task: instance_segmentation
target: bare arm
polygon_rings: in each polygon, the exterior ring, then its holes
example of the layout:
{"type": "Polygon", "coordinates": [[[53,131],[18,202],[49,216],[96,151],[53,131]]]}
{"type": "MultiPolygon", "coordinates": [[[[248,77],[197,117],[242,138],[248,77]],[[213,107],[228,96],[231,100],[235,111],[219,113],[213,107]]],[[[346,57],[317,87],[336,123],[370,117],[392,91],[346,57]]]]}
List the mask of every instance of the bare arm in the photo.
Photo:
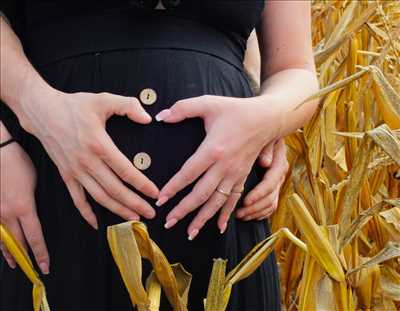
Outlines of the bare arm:
{"type": "MultiPolygon", "coordinates": [[[[157,120],[172,123],[180,122],[186,118],[199,117],[203,118],[207,136],[194,155],[186,161],[179,172],[173,176],[160,192],[158,205],[162,205],[187,185],[207,171],[196,184],[192,192],[185,197],[167,216],[167,227],[170,227],[190,212],[202,205],[198,213],[188,228],[188,234],[191,240],[196,236],[207,220],[219,210],[231,210],[234,204],[227,203],[228,198],[223,198],[217,189],[222,188],[226,194],[233,189],[240,189],[263,147],[295,131],[302,126],[311,118],[318,104],[317,100],[308,102],[298,109],[294,109],[319,88],[312,51],[311,32],[311,7],[309,1],[267,1],[257,33],[259,38],[261,57],[261,78],[262,84],[260,96],[242,99],[217,96],[206,96],[178,101],[170,108],[162,111],[156,116],[157,120]]],[[[220,218],[218,222],[219,229],[223,232],[227,225],[226,218],[220,218]]]]}
{"type": "Polygon", "coordinates": [[[18,117],[23,126],[25,123],[26,113],[26,109],[32,110],[32,107],[24,107],[24,98],[27,94],[26,90],[29,89],[43,95],[54,91],[40,76],[29,62],[24,52],[20,41],[8,23],[4,16],[0,16],[0,79],[0,92],[1,98],[14,112],[18,117]]]}
{"type": "Polygon", "coordinates": [[[93,227],[97,227],[96,217],[85,197],[84,189],[86,189],[98,203],[125,219],[138,219],[139,215],[149,218],[154,217],[154,209],[142,198],[123,184],[121,179],[150,197],[156,197],[158,193],[156,185],[137,169],[133,165],[117,148],[105,130],[105,124],[108,118],[115,114],[128,117],[134,122],[145,124],[151,122],[151,118],[136,98],[119,96],[107,93],[94,94],[90,93],[67,93],[57,90],[49,85],[30,64],[23,50],[22,44],[4,18],[0,16],[1,80],[1,98],[16,114],[23,128],[38,138],[57,167],[68,189],[75,204],[83,216],[93,227]]]}
{"type": "Polygon", "coordinates": [[[282,112],[281,136],[286,136],[302,126],[310,119],[318,104],[318,100],[311,101],[294,111],[295,107],[309,96],[318,90],[319,86],[317,78],[311,40],[311,1],[291,1],[267,1],[262,17],[262,21],[257,32],[259,40],[261,55],[261,100],[265,99],[267,106],[271,103],[270,97],[278,99],[273,101],[282,112]]]}

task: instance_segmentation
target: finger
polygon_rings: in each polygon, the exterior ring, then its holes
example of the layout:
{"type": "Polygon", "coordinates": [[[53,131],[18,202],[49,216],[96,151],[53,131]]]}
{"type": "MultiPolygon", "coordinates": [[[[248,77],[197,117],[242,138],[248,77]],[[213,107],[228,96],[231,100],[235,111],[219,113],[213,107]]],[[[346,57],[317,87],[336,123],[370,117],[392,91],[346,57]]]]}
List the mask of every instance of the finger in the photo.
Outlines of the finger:
{"type": "Polygon", "coordinates": [[[247,221],[256,219],[257,220],[261,220],[269,218],[274,212],[277,208],[279,199],[279,196],[277,196],[272,205],[261,211],[253,214],[249,215],[242,220],[247,221]]]}
{"type": "Polygon", "coordinates": [[[34,207],[33,212],[30,214],[20,217],[20,223],[28,244],[32,251],[34,255],[36,261],[39,267],[43,274],[49,274],[50,261],[48,252],[46,244],[44,238],[41,224],[36,213],[36,207],[34,207]]]}
{"type": "Polygon", "coordinates": [[[243,179],[232,188],[232,191],[230,196],[220,211],[220,212],[218,220],[218,228],[220,229],[220,233],[222,234],[226,231],[228,221],[238,202],[242,194],[242,192],[244,188],[244,184],[247,177],[243,179]],[[236,192],[239,191],[241,192],[236,192]]]}
{"type": "Polygon", "coordinates": [[[119,177],[126,182],[130,184],[136,189],[147,196],[153,198],[157,198],[159,194],[158,188],[153,182],[137,169],[133,165],[126,157],[116,146],[109,135],[105,131],[102,133],[102,137],[101,141],[103,141],[102,147],[102,151],[97,153],[100,157],[113,171],[119,177]]]}
{"type": "MultiPolygon", "coordinates": [[[[167,183],[161,190],[159,195],[159,199],[156,203],[157,206],[160,206],[166,202],[178,192],[193,182],[214,163],[220,158],[223,150],[219,147],[209,147],[208,140],[207,139],[201,143],[201,144],[194,154],[185,162],[181,168],[167,183]]],[[[218,182],[222,179],[221,177],[218,182]]]]}
{"type": "Polygon", "coordinates": [[[113,114],[121,116],[126,116],[137,123],[146,124],[150,123],[152,119],[150,115],[146,111],[140,103],[138,99],[134,97],[128,97],[107,93],[99,94],[101,102],[107,105],[106,107],[109,108],[105,117],[105,120],[109,118],[113,114]]]}
{"type": "Polygon", "coordinates": [[[169,123],[174,123],[182,121],[188,118],[200,117],[204,118],[210,106],[212,100],[212,96],[205,95],[181,100],[178,101],[168,109],[165,109],[159,112],[155,117],[157,121],[163,121],[169,123]]]}
{"type": "MultiPolygon", "coordinates": [[[[131,210],[109,196],[99,184],[88,175],[79,175],[79,181],[82,185],[97,202],[101,205],[108,209],[115,214],[127,220],[138,220],[139,216],[137,212],[131,210]]],[[[153,213],[146,214],[142,215],[147,218],[152,218],[155,214],[153,209],[148,205],[149,210],[153,210],[153,213]]],[[[139,204],[136,209],[139,213],[139,210],[145,210],[142,205],[139,208],[139,204]]],[[[149,204],[145,203],[144,205],[149,204]]]]}
{"type": "Polygon", "coordinates": [[[127,207],[134,209],[137,204],[140,197],[135,193],[125,186],[117,177],[111,169],[107,166],[101,160],[97,161],[95,160],[93,164],[90,168],[89,173],[100,185],[111,197],[127,207]]]}
{"type": "MultiPolygon", "coordinates": [[[[203,206],[195,217],[192,221],[188,228],[188,239],[193,240],[208,220],[212,218],[221,208],[226,202],[230,196],[228,196],[217,191],[215,191],[211,197],[203,206]]],[[[225,179],[219,184],[218,189],[222,189],[225,192],[230,193],[234,183],[234,181],[230,179],[225,179]]]]}
{"type": "Polygon", "coordinates": [[[273,153],[275,144],[275,141],[271,142],[264,147],[260,153],[259,158],[259,163],[262,167],[266,168],[271,166],[272,161],[273,157],[273,153]]]}
{"type": "Polygon", "coordinates": [[[74,179],[67,181],[65,178],[64,181],[68,189],[74,204],[80,213],[83,218],[96,230],[98,229],[98,224],[96,215],[94,213],[92,208],[88,202],[85,195],[83,187],[74,179]]]}
{"type": "Polygon", "coordinates": [[[249,215],[262,211],[264,209],[268,208],[274,201],[277,195],[279,195],[279,189],[276,189],[274,192],[266,196],[252,205],[243,207],[237,210],[236,215],[239,218],[244,218],[249,215]]]}
{"type": "Polygon", "coordinates": [[[273,192],[280,180],[285,177],[288,169],[287,160],[286,162],[285,148],[284,144],[280,143],[275,146],[275,153],[272,162],[271,166],[264,176],[262,181],[253,189],[250,191],[244,199],[244,205],[251,205],[253,204],[270,193],[273,192]]]}
{"type": "MultiPolygon", "coordinates": [[[[27,250],[27,246],[25,238],[23,232],[19,223],[17,219],[15,218],[11,220],[2,220],[3,223],[7,229],[12,235],[21,245],[25,250],[27,250]]],[[[16,261],[9,251],[8,250],[4,243],[2,243],[1,247],[3,255],[6,260],[8,265],[13,269],[16,267],[16,261]]]]}
{"type": "Polygon", "coordinates": [[[8,265],[11,269],[15,269],[16,267],[16,263],[14,259],[2,242],[0,244],[0,249],[4,258],[6,261],[8,265]]]}
{"type": "Polygon", "coordinates": [[[213,194],[216,188],[220,183],[223,177],[223,175],[217,167],[214,166],[209,169],[201,179],[196,183],[191,192],[180,201],[168,214],[166,218],[166,222],[165,227],[169,229],[185,216],[196,209],[207,201],[213,194]]]}

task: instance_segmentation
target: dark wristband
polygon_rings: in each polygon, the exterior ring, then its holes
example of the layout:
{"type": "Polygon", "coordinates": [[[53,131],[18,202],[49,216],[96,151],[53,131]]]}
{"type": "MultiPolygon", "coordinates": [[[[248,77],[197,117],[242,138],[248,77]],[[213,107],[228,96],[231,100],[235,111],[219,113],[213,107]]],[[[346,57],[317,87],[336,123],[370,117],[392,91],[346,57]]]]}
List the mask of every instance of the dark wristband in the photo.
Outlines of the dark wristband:
{"type": "Polygon", "coordinates": [[[15,139],[14,138],[10,138],[10,139],[2,143],[0,143],[0,148],[4,147],[9,144],[15,142],[15,139]]]}

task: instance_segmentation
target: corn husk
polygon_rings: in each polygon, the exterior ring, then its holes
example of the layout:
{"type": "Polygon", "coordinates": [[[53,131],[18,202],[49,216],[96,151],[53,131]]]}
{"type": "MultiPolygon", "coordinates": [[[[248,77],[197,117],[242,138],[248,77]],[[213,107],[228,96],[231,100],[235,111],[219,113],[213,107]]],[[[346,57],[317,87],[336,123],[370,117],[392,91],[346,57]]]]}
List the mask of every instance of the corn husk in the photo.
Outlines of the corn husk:
{"type": "Polygon", "coordinates": [[[7,229],[4,224],[0,224],[0,237],[1,241],[13,257],[21,269],[33,285],[33,290],[32,294],[33,298],[33,311],[51,311],[47,300],[45,287],[40,279],[38,273],[34,270],[33,264],[24,248],[20,244],[7,229]]]}

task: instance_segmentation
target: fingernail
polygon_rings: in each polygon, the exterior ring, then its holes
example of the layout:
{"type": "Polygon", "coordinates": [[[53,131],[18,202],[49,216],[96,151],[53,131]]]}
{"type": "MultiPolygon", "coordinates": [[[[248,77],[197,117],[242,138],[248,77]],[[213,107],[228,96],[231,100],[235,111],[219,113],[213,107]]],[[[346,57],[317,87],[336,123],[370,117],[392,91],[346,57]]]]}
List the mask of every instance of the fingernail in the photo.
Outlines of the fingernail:
{"type": "Polygon", "coordinates": [[[138,220],[138,216],[136,215],[131,215],[133,216],[129,216],[128,219],[130,221],[137,221],[138,220]]]}
{"type": "Polygon", "coordinates": [[[177,223],[177,219],[173,218],[172,218],[166,222],[164,226],[167,229],[169,229],[177,223]]]}
{"type": "Polygon", "coordinates": [[[156,115],[155,118],[158,121],[162,121],[166,118],[172,113],[171,110],[167,109],[165,109],[163,110],[156,115]]]}
{"type": "Polygon", "coordinates": [[[220,231],[220,232],[222,235],[225,231],[227,227],[227,223],[225,222],[222,227],[220,231]]]}
{"type": "Polygon", "coordinates": [[[159,206],[158,207],[164,204],[168,199],[168,197],[166,196],[161,196],[157,201],[155,204],[157,205],[155,206],[159,206]]]}
{"type": "Polygon", "coordinates": [[[156,214],[155,213],[154,211],[148,211],[150,212],[146,212],[146,217],[150,219],[154,218],[156,214]]]}
{"type": "Polygon", "coordinates": [[[91,226],[96,230],[98,230],[98,224],[96,220],[95,221],[94,220],[92,224],[91,222],[91,226]]]}
{"type": "Polygon", "coordinates": [[[188,240],[191,241],[198,235],[199,231],[198,229],[193,229],[190,233],[188,237],[188,240]]]}
{"type": "Polygon", "coordinates": [[[272,157],[267,155],[263,155],[262,158],[263,161],[267,163],[270,163],[272,161],[272,157]]]}
{"type": "Polygon", "coordinates": [[[244,213],[238,213],[235,215],[239,218],[243,217],[244,215],[244,213]]]}
{"type": "Polygon", "coordinates": [[[14,262],[7,260],[7,262],[9,266],[11,269],[15,269],[16,267],[16,266],[15,262],[14,262]]]}
{"type": "Polygon", "coordinates": [[[49,268],[47,264],[47,263],[42,262],[42,263],[39,264],[40,270],[41,268],[42,273],[46,275],[49,274],[49,268]]]}

